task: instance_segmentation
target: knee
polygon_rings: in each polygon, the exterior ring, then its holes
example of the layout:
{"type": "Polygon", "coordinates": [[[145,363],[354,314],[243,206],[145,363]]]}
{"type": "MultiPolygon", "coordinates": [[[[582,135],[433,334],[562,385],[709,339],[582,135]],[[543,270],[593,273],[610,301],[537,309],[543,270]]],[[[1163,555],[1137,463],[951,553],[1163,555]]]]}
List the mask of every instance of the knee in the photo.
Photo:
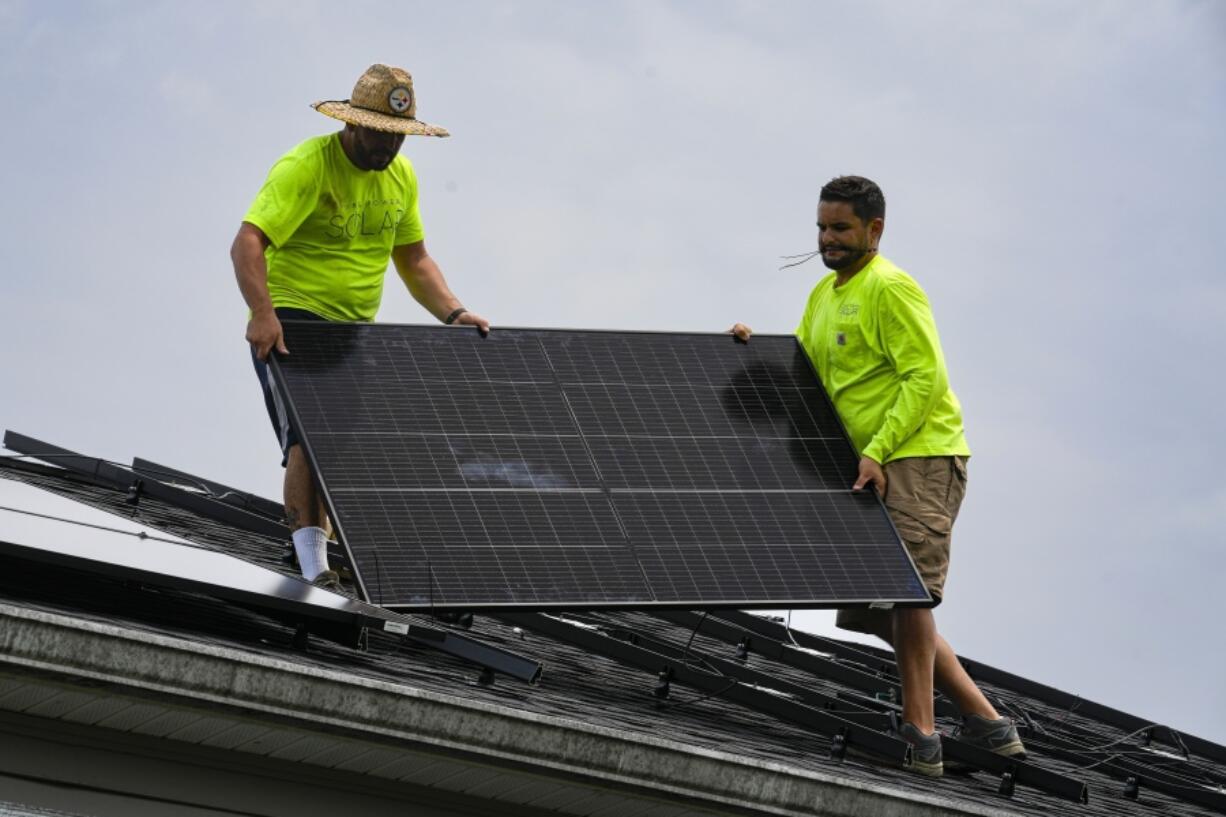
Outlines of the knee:
{"type": "Polygon", "coordinates": [[[894,611],[892,618],[892,634],[896,648],[899,643],[935,643],[936,634],[935,621],[931,610],[927,608],[902,608],[894,611]]]}
{"type": "Polygon", "coordinates": [[[312,471],[309,461],[300,445],[295,444],[288,450],[285,478],[287,484],[301,485],[308,490],[313,490],[314,486],[312,471]]]}

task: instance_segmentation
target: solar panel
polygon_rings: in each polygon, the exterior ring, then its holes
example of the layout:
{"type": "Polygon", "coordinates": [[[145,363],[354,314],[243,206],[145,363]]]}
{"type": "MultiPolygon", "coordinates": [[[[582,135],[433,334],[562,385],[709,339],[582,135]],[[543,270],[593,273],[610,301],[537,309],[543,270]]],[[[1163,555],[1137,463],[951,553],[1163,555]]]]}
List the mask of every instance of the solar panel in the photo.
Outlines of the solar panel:
{"type": "Polygon", "coordinates": [[[543,671],[540,662],[454,632],[414,623],[408,617],[313,585],[300,578],[288,576],[228,554],[197,547],[188,541],[165,533],[149,534],[133,518],[119,517],[40,489],[51,490],[47,481],[36,486],[18,481],[18,474],[29,473],[30,464],[0,459],[0,556],[153,587],[187,591],[232,602],[298,628],[300,635],[314,635],[350,646],[365,647],[367,629],[379,629],[529,683],[536,683],[543,671]]]}
{"type": "Polygon", "coordinates": [[[460,328],[286,321],[287,355],[274,359],[274,378],[307,451],[364,594],[378,605],[407,608],[810,607],[930,601],[876,494],[850,492],[858,460],[802,349],[792,336],[758,336],[745,345],[727,335],[498,329],[485,336],[460,328]]]}
{"type": "MultiPolygon", "coordinates": [[[[232,556],[193,546],[177,537],[146,533],[125,520],[113,519],[100,512],[74,505],[65,516],[0,507],[4,533],[0,543],[0,554],[83,570],[90,573],[197,592],[265,609],[278,615],[292,615],[317,624],[317,632],[344,643],[357,644],[364,626],[399,631],[401,617],[372,605],[312,586],[304,580],[289,577],[232,556]]],[[[59,497],[43,496],[43,503],[22,501],[23,506],[40,507],[52,501],[58,509],[72,504],[59,497]]],[[[38,490],[25,485],[26,497],[38,490]]]]}

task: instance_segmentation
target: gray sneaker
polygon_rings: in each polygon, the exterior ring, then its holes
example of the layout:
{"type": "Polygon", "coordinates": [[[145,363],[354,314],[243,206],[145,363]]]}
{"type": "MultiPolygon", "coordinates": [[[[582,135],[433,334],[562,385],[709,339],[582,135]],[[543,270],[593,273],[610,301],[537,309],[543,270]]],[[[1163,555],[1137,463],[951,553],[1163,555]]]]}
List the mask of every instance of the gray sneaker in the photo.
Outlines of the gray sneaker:
{"type": "Polygon", "coordinates": [[[342,590],[342,587],[339,575],[336,571],[330,570],[323,570],[311,583],[315,586],[329,591],[338,592],[342,590]]]}
{"type": "Polygon", "coordinates": [[[962,727],[955,737],[959,740],[975,747],[987,750],[999,755],[1021,759],[1025,757],[1025,749],[1012,719],[1004,717],[993,720],[971,714],[964,716],[962,727]]]}
{"type": "Polygon", "coordinates": [[[944,771],[941,738],[939,734],[925,735],[912,722],[904,722],[897,732],[898,736],[912,746],[912,760],[909,768],[917,773],[932,777],[941,777],[944,771]]]}

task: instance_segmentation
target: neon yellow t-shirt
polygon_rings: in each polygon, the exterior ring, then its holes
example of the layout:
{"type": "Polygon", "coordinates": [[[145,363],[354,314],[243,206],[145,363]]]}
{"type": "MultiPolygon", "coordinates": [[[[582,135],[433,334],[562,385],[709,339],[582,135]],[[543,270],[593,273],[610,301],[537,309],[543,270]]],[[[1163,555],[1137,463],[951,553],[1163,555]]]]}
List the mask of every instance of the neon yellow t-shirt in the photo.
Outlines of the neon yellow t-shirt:
{"type": "Polygon", "coordinates": [[[305,140],[277,161],[243,220],[262,230],[271,242],[265,254],[268,271],[268,287],[274,306],[305,309],[333,321],[372,321],[378,310],[392,248],[424,240],[418,209],[417,181],[410,161],[399,154],[384,171],[359,170],[345,155],[337,133],[305,140]]]}
{"type": "Polygon", "coordinates": [[[835,288],[836,273],[827,274],[813,289],[796,333],[818,373],[857,450],[880,463],[918,456],[971,455],[964,436],[960,404],[949,386],[945,364],[929,303],[921,287],[908,275],[879,254],[843,286],[835,288]]]}

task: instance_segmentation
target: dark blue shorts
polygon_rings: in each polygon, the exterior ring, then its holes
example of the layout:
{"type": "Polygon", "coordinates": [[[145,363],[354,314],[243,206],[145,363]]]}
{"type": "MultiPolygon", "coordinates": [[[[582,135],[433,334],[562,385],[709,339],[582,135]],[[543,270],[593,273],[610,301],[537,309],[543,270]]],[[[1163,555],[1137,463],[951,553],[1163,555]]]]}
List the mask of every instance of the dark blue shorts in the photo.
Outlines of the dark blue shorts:
{"type": "MultiPolygon", "coordinates": [[[[282,467],[286,466],[289,449],[300,442],[286,410],[279,396],[269,383],[270,373],[267,363],[258,358],[253,345],[250,350],[253,364],[262,389],[265,405],[283,454],[282,467]]],[[[294,308],[277,307],[274,311],[280,320],[314,320],[321,321],[326,319],[308,311],[294,308]]]]}

